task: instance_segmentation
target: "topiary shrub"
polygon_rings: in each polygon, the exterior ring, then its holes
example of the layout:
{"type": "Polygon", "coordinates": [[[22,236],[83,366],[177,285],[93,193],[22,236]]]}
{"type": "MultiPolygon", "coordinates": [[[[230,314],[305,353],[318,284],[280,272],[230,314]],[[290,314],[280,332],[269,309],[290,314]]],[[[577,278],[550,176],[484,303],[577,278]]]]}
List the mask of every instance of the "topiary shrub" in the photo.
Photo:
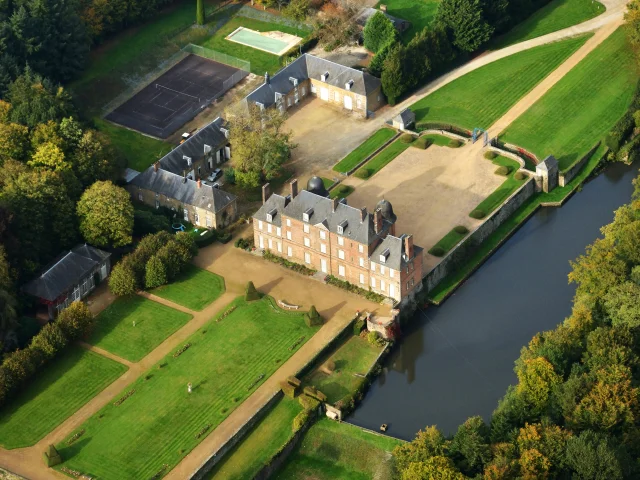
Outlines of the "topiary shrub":
{"type": "Polygon", "coordinates": [[[459,234],[464,235],[468,233],[469,231],[466,227],[462,226],[456,226],[454,229],[455,232],[459,234]]]}
{"type": "Polygon", "coordinates": [[[301,380],[294,376],[290,376],[288,377],[287,378],[287,382],[292,385],[296,387],[300,387],[301,385],[301,380]]]}
{"type": "Polygon", "coordinates": [[[524,172],[520,171],[519,171],[514,174],[514,178],[519,181],[524,180],[528,177],[524,172]]]}
{"type": "Polygon", "coordinates": [[[462,142],[458,140],[453,139],[449,141],[448,146],[448,147],[453,148],[459,148],[462,144],[462,142]]]}
{"type": "Polygon", "coordinates": [[[321,325],[323,324],[323,320],[317,311],[314,305],[312,305],[309,311],[304,315],[305,322],[309,327],[321,325]]]}
{"type": "Polygon", "coordinates": [[[54,445],[50,444],[47,449],[44,453],[44,460],[47,467],[51,468],[62,463],[62,458],[57,450],[54,445]]]}
{"type": "Polygon", "coordinates": [[[483,210],[479,209],[475,209],[468,215],[472,218],[477,219],[481,219],[485,217],[487,215],[486,214],[483,210]]]}
{"type": "Polygon", "coordinates": [[[317,400],[322,402],[326,402],[327,398],[327,396],[322,392],[311,386],[308,386],[303,389],[304,394],[310,397],[317,399],[317,400]]]}
{"type": "Polygon", "coordinates": [[[369,178],[373,173],[373,169],[367,168],[362,168],[356,172],[355,175],[357,177],[365,180],[369,178]]]}
{"type": "Polygon", "coordinates": [[[300,395],[298,398],[299,402],[304,409],[307,410],[313,410],[317,409],[321,402],[314,398],[310,397],[306,395],[300,395]]]}
{"type": "Polygon", "coordinates": [[[286,381],[282,381],[284,382],[280,382],[281,389],[286,396],[293,399],[299,392],[299,387],[292,385],[288,382],[286,381]]]}
{"type": "Polygon", "coordinates": [[[259,300],[260,297],[252,281],[248,281],[245,292],[245,300],[248,302],[252,301],[259,300]]]}
{"type": "Polygon", "coordinates": [[[297,414],[293,421],[292,426],[292,430],[294,434],[301,429],[310,419],[310,411],[305,409],[297,414]]]}
{"type": "Polygon", "coordinates": [[[412,143],[415,139],[416,138],[412,135],[407,133],[404,134],[400,136],[400,141],[403,143],[408,144],[412,143]]]}
{"type": "Polygon", "coordinates": [[[495,159],[498,155],[496,152],[492,151],[488,151],[484,153],[484,158],[491,160],[495,159]]]}
{"type": "Polygon", "coordinates": [[[325,368],[330,372],[334,372],[336,368],[336,364],[335,361],[331,360],[330,360],[325,363],[325,368]]]}
{"type": "Polygon", "coordinates": [[[353,334],[358,337],[364,328],[365,324],[365,320],[363,319],[359,319],[354,323],[353,330],[353,334]]]}
{"type": "Polygon", "coordinates": [[[428,250],[428,253],[432,255],[437,257],[441,257],[446,253],[444,249],[441,247],[439,246],[435,246],[428,250]]]}
{"type": "Polygon", "coordinates": [[[424,136],[420,136],[415,142],[413,142],[412,146],[417,147],[415,148],[425,149],[429,147],[433,143],[432,140],[424,136]]]}
{"type": "Polygon", "coordinates": [[[501,166],[497,168],[494,173],[498,175],[505,176],[507,176],[510,172],[510,168],[507,166],[501,166]]]}

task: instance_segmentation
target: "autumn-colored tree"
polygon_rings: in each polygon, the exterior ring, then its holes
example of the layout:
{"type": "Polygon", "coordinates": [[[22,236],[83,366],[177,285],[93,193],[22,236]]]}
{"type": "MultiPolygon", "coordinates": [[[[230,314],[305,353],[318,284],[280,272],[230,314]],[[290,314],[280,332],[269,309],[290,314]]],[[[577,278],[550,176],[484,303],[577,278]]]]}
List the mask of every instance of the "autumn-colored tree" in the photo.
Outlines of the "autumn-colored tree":
{"type": "Polygon", "coordinates": [[[552,389],[563,380],[555,371],[550,362],[543,357],[539,357],[532,359],[527,359],[516,367],[516,372],[519,382],[517,388],[518,391],[529,405],[533,415],[538,415],[543,413],[548,408],[552,389]]]}
{"type": "Polygon", "coordinates": [[[29,150],[29,131],[27,127],[14,123],[0,123],[0,165],[10,159],[22,161],[26,158],[29,150]]]}
{"type": "Polygon", "coordinates": [[[406,469],[411,462],[419,462],[431,457],[438,456],[444,456],[447,449],[447,442],[442,433],[438,430],[436,426],[430,426],[422,430],[420,430],[413,441],[402,444],[395,448],[393,453],[395,458],[396,464],[399,470],[406,469]]]}
{"type": "Polygon", "coordinates": [[[481,472],[490,459],[490,452],[489,429],[483,420],[480,416],[475,416],[469,418],[459,427],[450,444],[449,455],[453,458],[455,463],[464,474],[471,476],[481,472]]]}
{"type": "Polygon", "coordinates": [[[555,425],[531,424],[527,424],[519,430],[516,442],[518,449],[521,453],[520,463],[524,471],[529,471],[529,478],[535,478],[535,471],[545,475],[558,476],[566,467],[565,451],[567,442],[571,436],[571,432],[555,425]],[[525,456],[524,452],[530,452],[525,456]]]}
{"type": "Polygon", "coordinates": [[[87,305],[81,301],[75,301],[60,312],[56,321],[64,334],[69,341],[73,341],[86,338],[90,333],[94,325],[94,318],[87,305]]]}
{"type": "Polygon", "coordinates": [[[464,480],[465,476],[457,470],[450,459],[442,456],[434,456],[419,462],[411,462],[400,474],[401,480],[464,480]]]}

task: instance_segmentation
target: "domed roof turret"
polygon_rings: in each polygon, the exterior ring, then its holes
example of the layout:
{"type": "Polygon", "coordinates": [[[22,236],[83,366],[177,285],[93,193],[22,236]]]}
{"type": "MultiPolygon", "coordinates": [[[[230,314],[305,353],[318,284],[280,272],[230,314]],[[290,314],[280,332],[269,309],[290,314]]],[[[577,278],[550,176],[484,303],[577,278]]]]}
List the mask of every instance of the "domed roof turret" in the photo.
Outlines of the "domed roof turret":
{"type": "Polygon", "coordinates": [[[376,209],[380,208],[383,218],[393,223],[394,223],[398,217],[394,214],[392,204],[388,200],[383,199],[376,205],[376,209]]]}
{"type": "Polygon", "coordinates": [[[329,193],[325,187],[323,181],[320,177],[316,176],[312,176],[307,183],[307,190],[312,193],[325,197],[329,197],[329,193]]]}

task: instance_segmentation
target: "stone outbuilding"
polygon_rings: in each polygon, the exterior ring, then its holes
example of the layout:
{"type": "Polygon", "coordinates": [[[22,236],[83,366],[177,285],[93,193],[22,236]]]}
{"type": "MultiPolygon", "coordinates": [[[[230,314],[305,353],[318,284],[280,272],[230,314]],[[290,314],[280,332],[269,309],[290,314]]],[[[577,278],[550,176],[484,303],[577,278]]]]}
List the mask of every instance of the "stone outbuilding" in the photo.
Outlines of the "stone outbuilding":
{"type": "Polygon", "coordinates": [[[547,193],[555,189],[558,185],[559,170],[558,163],[554,156],[550,155],[536,166],[536,186],[537,190],[547,193]]]}
{"type": "Polygon", "coordinates": [[[415,122],[415,113],[408,108],[406,108],[396,116],[392,120],[392,126],[395,128],[405,130],[403,129],[408,129],[414,126],[415,122]]]}

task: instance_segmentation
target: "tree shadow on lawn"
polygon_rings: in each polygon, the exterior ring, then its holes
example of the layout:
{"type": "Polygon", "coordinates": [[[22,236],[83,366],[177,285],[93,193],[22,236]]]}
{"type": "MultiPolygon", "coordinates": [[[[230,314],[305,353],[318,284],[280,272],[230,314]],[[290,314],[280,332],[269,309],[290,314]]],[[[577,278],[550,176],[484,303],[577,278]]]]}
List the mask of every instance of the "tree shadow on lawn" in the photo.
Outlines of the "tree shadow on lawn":
{"type": "MultiPolygon", "coordinates": [[[[90,442],[92,436],[84,436],[84,435],[76,441],[69,445],[62,448],[58,448],[58,451],[62,458],[63,463],[73,459],[76,455],[80,453],[83,448],[90,442]]],[[[89,472],[83,472],[85,474],[90,476],[89,472]]]]}

